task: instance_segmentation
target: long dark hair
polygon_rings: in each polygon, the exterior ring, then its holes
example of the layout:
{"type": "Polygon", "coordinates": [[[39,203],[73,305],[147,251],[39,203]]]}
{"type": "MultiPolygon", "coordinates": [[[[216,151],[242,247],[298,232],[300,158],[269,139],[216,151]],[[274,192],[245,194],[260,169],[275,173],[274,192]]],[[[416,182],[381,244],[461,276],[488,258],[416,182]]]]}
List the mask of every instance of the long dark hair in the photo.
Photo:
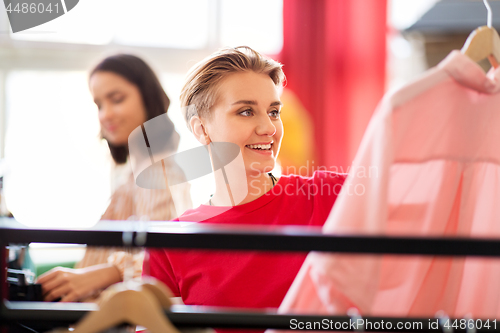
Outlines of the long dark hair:
{"type": "MultiPolygon", "coordinates": [[[[108,57],[101,61],[90,73],[89,78],[97,72],[112,72],[121,76],[138,87],[145,107],[146,115],[146,120],[152,119],[167,112],[170,104],[170,100],[163,89],[157,77],[149,65],[148,65],[140,58],[133,55],[125,54],[120,54],[108,57]]],[[[107,140],[113,160],[118,164],[122,164],[126,162],[129,154],[128,145],[115,146],[107,140]]]]}

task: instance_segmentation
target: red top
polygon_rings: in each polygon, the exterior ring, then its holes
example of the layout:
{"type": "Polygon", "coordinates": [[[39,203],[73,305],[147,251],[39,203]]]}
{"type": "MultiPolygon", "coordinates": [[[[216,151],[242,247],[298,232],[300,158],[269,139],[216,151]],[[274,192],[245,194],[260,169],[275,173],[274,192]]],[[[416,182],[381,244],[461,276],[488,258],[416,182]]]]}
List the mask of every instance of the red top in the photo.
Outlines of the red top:
{"type": "MultiPolygon", "coordinates": [[[[307,253],[288,253],[245,251],[174,250],[150,249],[149,267],[144,270],[167,285],[175,296],[181,296],[185,304],[255,308],[277,308],[280,304],[304,261],[307,253]]],[[[327,218],[345,179],[345,175],[322,171],[316,171],[312,177],[303,177],[294,175],[282,176],[274,188],[254,201],[234,207],[220,215],[204,220],[204,216],[213,216],[212,211],[221,207],[202,205],[196,209],[186,211],[182,217],[182,221],[203,221],[200,223],[256,225],[299,225],[322,226],[327,218]]]]}

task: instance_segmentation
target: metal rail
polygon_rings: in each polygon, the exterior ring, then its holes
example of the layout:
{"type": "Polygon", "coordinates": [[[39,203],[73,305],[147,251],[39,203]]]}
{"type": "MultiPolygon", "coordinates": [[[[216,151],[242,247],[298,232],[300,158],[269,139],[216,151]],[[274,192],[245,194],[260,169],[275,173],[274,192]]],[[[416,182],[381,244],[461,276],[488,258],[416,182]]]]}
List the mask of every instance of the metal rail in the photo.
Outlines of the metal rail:
{"type": "Polygon", "coordinates": [[[252,226],[247,227],[198,224],[185,227],[158,227],[158,223],[142,225],[144,231],[134,231],[115,222],[103,223],[93,228],[84,230],[64,229],[41,229],[25,227],[11,219],[0,219],[0,244],[33,242],[86,244],[97,246],[124,246],[123,235],[128,233],[132,240],[132,246],[142,246],[156,248],[232,250],[281,251],[307,252],[312,251],[359,254],[378,254],[460,256],[474,256],[495,257],[500,256],[500,239],[444,237],[417,237],[374,235],[343,235],[323,234],[319,228],[291,226],[279,227],[252,226]],[[138,244],[137,239],[145,236],[145,240],[138,244]]]}
{"type": "MultiPolygon", "coordinates": [[[[171,310],[164,313],[175,326],[188,328],[205,327],[228,328],[267,329],[281,329],[292,330],[306,329],[347,331],[386,332],[394,331],[403,332],[451,332],[447,326],[451,327],[456,319],[440,318],[422,318],[341,316],[300,314],[279,314],[273,311],[246,309],[240,310],[210,307],[174,305],[171,310]]],[[[97,306],[92,303],[74,303],[64,304],[40,302],[11,302],[5,301],[0,323],[11,324],[22,322],[26,324],[35,323],[42,326],[45,324],[62,326],[71,324],[78,321],[89,311],[97,311],[97,306]]],[[[477,327],[475,332],[500,332],[500,324],[498,320],[489,320],[486,327],[486,319],[480,320],[481,328],[477,327]]],[[[456,322],[458,328],[454,328],[453,332],[468,332],[472,330],[460,329],[460,317],[456,322]]],[[[474,325],[480,321],[474,320],[474,325]]]]}
{"type": "MultiPolygon", "coordinates": [[[[0,250],[5,254],[4,246],[10,243],[44,242],[51,243],[70,243],[107,246],[123,246],[125,239],[134,246],[141,246],[161,248],[258,251],[293,251],[303,252],[314,251],[359,254],[433,255],[446,256],[473,256],[496,257],[500,256],[500,239],[441,237],[403,237],[376,235],[342,235],[322,234],[320,228],[297,227],[229,226],[194,224],[183,227],[171,227],[156,223],[142,224],[140,231],[128,222],[105,222],[87,230],[30,228],[20,224],[13,219],[0,218],[0,250]]],[[[384,331],[421,332],[450,332],[442,323],[437,328],[436,319],[422,318],[362,317],[282,314],[270,311],[241,310],[193,306],[175,306],[166,314],[175,325],[182,327],[199,327],[272,329],[290,329],[293,323],[300,325],[322,325],[320,329],[348,331],[360,331],[360,326],[350,324],[360,319],[373,324],[385,322],[384,331]]],[[[92,303],[76,303],[64,304],[40,302],[14,302],[4,301],[0,306],[0,325],[11,325],[18,322],[27,323],[66,325],[76,322],[90,311],[94,311],[98,308],[92,303]]],[[[489,327],[476,328],[476,332],[493,332],[500,331],[500,321],[489,319],[489,327]]],[[[0,299],[5,298],[5,276],[0,274],[0,299]]],[[[380,327],[371,327],[364,326],[363,331],[381,331],[380,327]]],[[[455,332],[468,331],[459,327],[452,330],[455,332]]],[[[3,259],[2,266],[6,264],[3,259]]]]}

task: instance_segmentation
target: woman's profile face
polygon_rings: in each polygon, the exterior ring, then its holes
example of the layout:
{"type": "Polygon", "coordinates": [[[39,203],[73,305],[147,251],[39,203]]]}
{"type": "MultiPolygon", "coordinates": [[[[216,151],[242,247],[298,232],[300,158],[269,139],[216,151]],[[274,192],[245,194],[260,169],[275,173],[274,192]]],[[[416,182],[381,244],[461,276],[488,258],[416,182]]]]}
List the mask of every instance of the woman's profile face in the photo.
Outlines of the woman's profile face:
{"type": "Polygon", "coordinates": [[[89,84],[91,93],[98,108],[98,115],[101,127],[101,132],[103,136],[107,141],[116,146],[128,144],[128,137],[132,131],[146,121],[146,113],[141,94],[138,87],[121,76],[112,72],[96,72],[91,76],[89,84]]]}
{"type": "Polygon", "coordinates": [[[283,135],[283,126],[280,116],[281,104],[277,88],[271,78],[267,75],[250,72],[234,73],[225,78],[220,84],[216,103],[212,109],[210,118],[206,123],[206,128],[212,142],[231,142],[238,145],[242,153],[247,174],[254,175],[264,172],[269,172],[274,168],[283,135]]]}

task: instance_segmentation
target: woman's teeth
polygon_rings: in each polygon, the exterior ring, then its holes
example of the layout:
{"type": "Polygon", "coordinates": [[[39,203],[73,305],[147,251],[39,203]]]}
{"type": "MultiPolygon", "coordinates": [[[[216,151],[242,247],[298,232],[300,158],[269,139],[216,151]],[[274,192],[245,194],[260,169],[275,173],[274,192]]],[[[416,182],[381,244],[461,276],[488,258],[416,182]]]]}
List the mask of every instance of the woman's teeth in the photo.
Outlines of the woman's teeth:
{"type": "Polygon", "coordinates": [[[263,145],[260,144],[256,145],[248,145],[246,146],[252,149],[269,150],[271,148],[271,144],[265,144],[263,145]]]}

